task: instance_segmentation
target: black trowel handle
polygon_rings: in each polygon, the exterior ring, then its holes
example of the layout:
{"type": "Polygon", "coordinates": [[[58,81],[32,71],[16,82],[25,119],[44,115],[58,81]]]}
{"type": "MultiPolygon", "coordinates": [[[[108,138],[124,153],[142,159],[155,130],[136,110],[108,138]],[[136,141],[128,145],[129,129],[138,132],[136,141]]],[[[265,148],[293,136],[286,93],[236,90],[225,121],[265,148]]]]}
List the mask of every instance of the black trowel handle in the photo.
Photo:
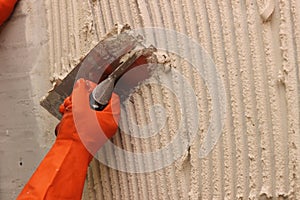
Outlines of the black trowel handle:
{"type": "Polygon", "coordinates": [[[114,89],[115,83],[136,60],[141,55],[142,51],[141,52],[137,52],[133,53],[130,57],[126,58],[126,61],[122,62],[108,77],[108,78],[104,80],[96,86],[90,95],[90,107],[95,110],[100,111],[104,109],[108,103],[112,95],[114,89]]]}
{"type": "Polygon", "coordinates": [[[90,95],[89,99],[91,108],[97,111],[101,111],[106,107],[109,102],[112,95],[114,89],[115,79],[110,77],[109,77],[96,86],[90,95]]]}
{"type": "Polygon", "coordinates": [[[100,111],[104,110],[104,109],[107,105],[108,104],[104,105],[103,105],[97,102],[94,98],[92,94],[92,92],[89,97],[89,100],[90,106],[93,110],[100,111]]]}

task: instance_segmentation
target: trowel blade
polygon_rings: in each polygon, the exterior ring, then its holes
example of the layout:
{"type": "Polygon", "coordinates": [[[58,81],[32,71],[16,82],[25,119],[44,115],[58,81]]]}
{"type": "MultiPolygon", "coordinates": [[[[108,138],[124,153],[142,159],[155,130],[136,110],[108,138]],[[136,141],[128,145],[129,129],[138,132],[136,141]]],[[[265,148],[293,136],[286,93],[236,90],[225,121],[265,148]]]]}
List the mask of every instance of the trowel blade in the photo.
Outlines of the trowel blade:
{"type": "MultiPolygon", "coordinates": [[[[58,110],[60,105],[67,96],[71,95],[75,81],[80,78],[83,78],[94,82],[98,84],[109,76],[124,60],[122,60],[126,54],[133,50],[146,48],[141,43],[141,39],[131,33],[128,26],[124,26],[121,31],[115,28],[89,52],[75,68],[62,80],[55,82],[57,83],[40,102],[43,107],[54,116],[59,119],[62,117],[58,110]]],[[[119,96],[126,96],[128,93],[128,88],[132,88],[139,84],[142,81],[146,79],[150,76],[150,71],[146,70],[140,70],[138,74],[130,75],[119,80],[123,87],[119,88],[115,91],[119,96]]],[[[155,59],[149,59],[149,54],[142,54],[135,61],[125,72],[129,71],[138,66],[146,64],[151,60],[156,63],[155,59]]]]}

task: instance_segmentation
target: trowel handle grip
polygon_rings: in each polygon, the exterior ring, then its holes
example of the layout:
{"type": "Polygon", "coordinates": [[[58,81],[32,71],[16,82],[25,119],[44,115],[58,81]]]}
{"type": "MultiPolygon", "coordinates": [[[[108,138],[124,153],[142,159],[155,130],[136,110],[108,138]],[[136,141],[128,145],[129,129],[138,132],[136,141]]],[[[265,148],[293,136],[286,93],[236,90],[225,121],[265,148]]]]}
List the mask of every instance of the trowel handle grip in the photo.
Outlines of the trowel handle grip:
{"type": "Polygon", "coordinates": [[[114,89],[115,79],[110,77],[109,77],[100,83],[95,87],[90,95],[90,106],[92,109],[100,111],[104,109],[109,102],[112,95],[114,89]]]}
{"type": "Polygon", "coordinates": [[[92,94],[92,92],[89,96],[89,101],[91,109],[98,111],[100,111],[104,110],[104,109],[108,104],[103,105],[97,102],[94,98],[92,94]]]}

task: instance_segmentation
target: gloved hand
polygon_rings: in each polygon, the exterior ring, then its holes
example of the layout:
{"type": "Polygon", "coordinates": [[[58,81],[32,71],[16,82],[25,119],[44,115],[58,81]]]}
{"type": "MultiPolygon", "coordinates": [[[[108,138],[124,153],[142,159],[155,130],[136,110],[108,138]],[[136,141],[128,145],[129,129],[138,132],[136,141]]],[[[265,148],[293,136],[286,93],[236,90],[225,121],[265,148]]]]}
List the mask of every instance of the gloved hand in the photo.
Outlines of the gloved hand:
{"type": "Polygon", "coordinates": [[[64,139],[71,139],[80,140],[90,153],[94,155],[103,144],[110,138],[115,134],[118,127],[118,123],[120,112],[119,97],[114,93],[109,103],[104,110],[100,111],[96,111],[90,108],[89,103],[89,96],[92,91],[96,86],[96,84],[90,81],[82,79],[79,79],[76,83],[73,89],[72,95],[66,98],[64,102],[59,109],[63,116],[61,121],[57,128],[58,135],[57,140],[64,139]]]}
{"type": "Polygon", "coordinates": [[[15,4],[18,1],[16,0],[0,0],[0,25],[1,25],[7,20],[14,8],[15,4]]]}
{"type": "Polygon", "coordinates": [[[63,117],[57,129],[58,133],[57,138],[54,144],[22,191],[17,199],[65,199],[80,200],[82,195],[83,188],[89,162],[97,151],[108,139],[114,135],[117,130],[117,125],[120,113],[119,97],[114,93],[109,103],[105,109],[101,111],[95,111],[90,108],[89,103],[89,94],[97,84],[81,79],[76,82],[71,96],[66,98],[64,102],[60,107],[61,114],[63,112],[63,117]]]}

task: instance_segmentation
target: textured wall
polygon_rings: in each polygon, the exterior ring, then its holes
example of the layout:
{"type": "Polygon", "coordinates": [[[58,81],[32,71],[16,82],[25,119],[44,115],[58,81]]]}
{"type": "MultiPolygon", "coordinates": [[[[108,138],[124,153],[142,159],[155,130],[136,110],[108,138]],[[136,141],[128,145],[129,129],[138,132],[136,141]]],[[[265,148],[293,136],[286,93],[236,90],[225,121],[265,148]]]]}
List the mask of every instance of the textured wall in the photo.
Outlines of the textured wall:
{"type": "MultiPolygon", "coordinates": [[[[240,199],[264,199],[268,198],[281,199],[300,199],[300,124],[299,80],[300,46],[300,2],[296,0],[260,0],[256,1],[222,0],[155,0],[151,1],[139,0],[99,0],[71,1],[46,0],[49,34],[50,64],[54,80],[58,78],[75,66],[78,62],[99,39],[117,23],[122,24],[127,23],[134,28],[154,26],[169,28],[185,34],[195,39],[211,56],[224,83],[226,96],[226,115],[222,135],[214,149],[207,157],[199,160],[198,151],[204,135],[209,127],[211,102],[204,83],[189,69],[184,61],[175,62],[174,67],[188,77],[196,92],[199,103],[199,118],[200,126],[196,139],[182,157],[170,166],[151,173],[125,173],[107,167],[94,160],[89,169],[85,199],[240,199]]],[[[178,108],[173,103],[175,98],[162,88],[158,87],[143,87],[138,94],[134,95],[131,103],[126,104],[127,112],[123,113],[121,124],[122,130],[112,141],[124,149],[136,152],[154,151],[170,141],[180,120],[177,116],[178,108]],[[147,113],[153,103],[160,103],[165,106],[168,119],[163,129],[155,137],[144,139],[128,136],[124,132],[136,134],[142,131],[131,127],[132,122],[142,125],[151,121],[147,113]]],[[[182,90],[183,98],[187,105],[182,111],[193,117],[193,111],[188,105],[190,100],[180,85],[171,79],[172,84],[182,90]]],[[[107,157],[114,157],[114,150],[105,152],[107,157]]],[[[156,113],[154,122],[160,122],[160,115],[156,113]]],[[[140,164],[133,162],[134,167],[139,168],[145,163],[140,164]]],[[[184,125],[189,126],[187,121],[184,125]]]]}

